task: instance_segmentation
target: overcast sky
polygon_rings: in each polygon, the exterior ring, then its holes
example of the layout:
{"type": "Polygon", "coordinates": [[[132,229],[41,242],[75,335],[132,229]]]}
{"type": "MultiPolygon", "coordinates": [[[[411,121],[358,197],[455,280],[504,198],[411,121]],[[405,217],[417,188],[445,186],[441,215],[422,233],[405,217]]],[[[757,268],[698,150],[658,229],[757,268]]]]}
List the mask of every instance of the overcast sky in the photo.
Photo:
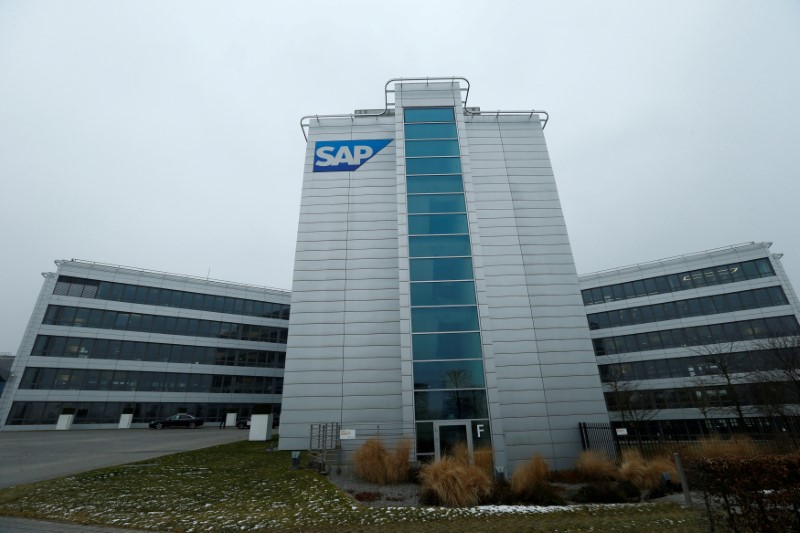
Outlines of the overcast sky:
{"type": "Polygon", "coordinates": [[[76,258],[290,289],[305,145],[298,123],[301,116],[382,107],[384,82],[394,77],[459,75],[471,80],[470,104],[487,109],[546,109],[552,118],[545,132],[579,273],[583,273],[748,241],[772,241],[794,283],[800,287],[800,242],[796,204],[800,195],[800,2],[794,1],[500,1],[346,2],[60,1],[0,0],[0,351],[16,352],[42,283],[41,272],[55,270],[54,259],[76,258]]]}

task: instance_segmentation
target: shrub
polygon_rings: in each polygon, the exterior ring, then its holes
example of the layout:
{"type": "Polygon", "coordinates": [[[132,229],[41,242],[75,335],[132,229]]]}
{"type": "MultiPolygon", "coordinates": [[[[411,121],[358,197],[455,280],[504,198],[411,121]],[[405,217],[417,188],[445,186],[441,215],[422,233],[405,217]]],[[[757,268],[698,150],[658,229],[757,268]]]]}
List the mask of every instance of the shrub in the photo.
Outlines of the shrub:
{"type": "Polygon", "coordinates": [[[514,494],[522,494],[530,487],[537,484],[546,484],[548,481],[549,471],[549,467],[540,454],[534,454],[528,462],[516,468],[511,477],[511,489],[514,494]]]}
{"type": "Polygon", "coordinates": [[[499,478],[494,480],[493,490],[491,496],[491,501],[486,503],[502,505],[512,505],[518,503],[519,499],[512,494],[510,484],[508,480],[504,478],[499,478]]]}
{"type": "Polygon", "coordinates": [[[518,503],[533,505],[549,506],[554,505],[563,505],[567,502],[561,495],[559,489],[545,482],[546,483],[539,483],[529,486],[520,493],[515,493],[518,503]]]}
{"type": "Polygon", "coordinates": [[[540,454],[534,454],[530,460],[516,469],[511,478],[511,492],[518,500],[524,503],[542,505],[553,505],[565,503],[563,499],[553,487],[548,483],[549,473],[549,467],[540,454]]]}
{"type": "Polygon", "coordinates": [[[461,465],[467,465],[471,464],[469,451],[467,446],[465,443],[459,442],[452,446],[450,450],[445,454],[457,463],[461,465]]]}
{"type": "Polygon", "coordinates": [[[394,453],[388,456],[387,461],[387,483],[399,483],[407,480],[409,476],[410,465],[409,464],[409,459],[411,448],[411,441],[407,439],[403,439],[398,442],[394,453]]]}
{"type": "Polygon", "coordinates": [[[662,474],[666,472],[670,475],[670,480],[674,482],[679,480],[677,469],[671,459],[667,457],[658,457],[646,460],[641,455],[638,451],[629,450],[624,452],[619,471],[620,477],[632,483],[641,491],[646,493],[660,486],[662,481],[662,474]]]}
{"type": "Polygon", "coordinates": [[[381,440],[372,438],[366,441],[354,454],[355,468],[357,476],[366,481],[378,484],[386,484],[387,480],[386,465],[389,454],[381,440]]]}
{"type": "Polygon", "coordinates": [[[724,511],[728,527],[734,531],[777,532],[800,531],[800,455],[781,456],[733,457],[720,457],[698,460],[691,463],[690,481],[693,486],[703,491],[712,525],[716,518],[712,506],[724,511]]]}
{"type": "Polygon", "coordinates": [[[602,481],[590,483],[580,488],[573,498],[576,503],[624,503],[634,501],[640,499],[640,492],[638,488],[630,482],[624,480],[619,482],[602,481]]]}
{"type": "Polygon", "coordinates": [[[626,480],[619,480],[616,485],[617,489],[621,492],[626,499],[626,501],[635,501],[641,499],[641,491],[637,486],[630,482],[626,480]]]}
{"type": "Polygon", "coordinates": [[[666,473],[670,476],[670,483],[680,483],[680,478],[677,469],[672,459],[668,457],[662,456],[653,458],[647,461],[647,467],[648,471],[656,480],[660,485],[663,472],[666,473]]]}
{"type": "Polygon", "coordinates": [[[410,442],[404,439],[399,442],[394,454],[390,454],[380,439],[370,438],[354,453],[355,469],[357,476],[366,481],[382,485],[403,482],[408,478],[409,466],[409,453],[411,446],[410,442]]]}
{"type": "Polygon", "coordinates": [[[583,477],[578,471],[574,469],[568,470],[550,471],[549,480],[554,483],[572,484],[571,485],[583,483],[587,481],[583,477]]]}
{"type": "Polygon", "coordinates": [[[429,504],[439,504],[452,507],[460,507],[476,505],[483,499],[487,498],[492,493],[492,480],[479,467],[467,464],[446,455],[439,460],[423,466],[420,471],[421,491],[420,501],[429,504]]]}
{"type": "Polygon", "coordinates": [[[646,491],[658,485],[659,479],[654,479],[652,471],[647,463],[638,451],[627,450],[623,452],[622,461],[619,468],[620,476],[624,479],[631,482],[642,491],[646,491]]]}
{"type": "Polygon", "coordinates": [[[608,458],[606,454],[600,451],[586,450],[579,455],[575,465],[575,469],[579,478],[585,481],[604,481],[616,479],[618,477],[616,464],[608,458]]]}
{"type": "Polygon", "coordinates": [[[409,465],[407,477],[407,481],[417,484],[421,484],[420,475],[422,464],[418,463],[414,463],[409,465]]]}
{"type": "Polygon", "coordinates": [[[466,443],[457,443],[448,451],[446,455],[462,466],[466,466],[473,464],[486,473],[489,478],[493,478],[493,451],[491,447],[482,447],[475,449],[471,457],[466,443]]]}
{"type": "Polygon", "coordinates": [[[494,477],[493,454],[493,449],[490,447],[480,447],[474,451],[474,465],[491,478],[494,477]]]}

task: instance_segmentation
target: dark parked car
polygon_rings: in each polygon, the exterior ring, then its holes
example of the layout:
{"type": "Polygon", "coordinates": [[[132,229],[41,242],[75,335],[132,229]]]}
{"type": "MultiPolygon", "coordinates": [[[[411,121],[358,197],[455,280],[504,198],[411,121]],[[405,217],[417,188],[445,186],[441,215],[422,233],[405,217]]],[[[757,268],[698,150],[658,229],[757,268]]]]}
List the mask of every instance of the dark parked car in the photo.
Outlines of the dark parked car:
{"type": "Polygon", "coordinates": [[[204,420],[188,414],[177,414],[168,418],[156,420],[149,423],[149,427],[152,429],[157,429],[181,427],[192,429],[203,426],[204,420]]]}

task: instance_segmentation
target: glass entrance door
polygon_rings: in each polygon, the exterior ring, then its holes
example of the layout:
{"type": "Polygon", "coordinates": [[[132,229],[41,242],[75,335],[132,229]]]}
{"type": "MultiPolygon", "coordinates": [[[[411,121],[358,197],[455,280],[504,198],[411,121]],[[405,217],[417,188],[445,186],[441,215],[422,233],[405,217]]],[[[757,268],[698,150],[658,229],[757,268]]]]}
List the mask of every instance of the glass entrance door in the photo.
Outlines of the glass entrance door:
{"type": "Polygon", "coordinates": [[[444,455],[448,455],[456,445],[462,444],[466,447],[471,457],[473,451],[472,436],[469,430],[469,422],[466,421],[462,422],[434,422],[434,433],[435,455],[436,459],[440,459],[444,455]]]}

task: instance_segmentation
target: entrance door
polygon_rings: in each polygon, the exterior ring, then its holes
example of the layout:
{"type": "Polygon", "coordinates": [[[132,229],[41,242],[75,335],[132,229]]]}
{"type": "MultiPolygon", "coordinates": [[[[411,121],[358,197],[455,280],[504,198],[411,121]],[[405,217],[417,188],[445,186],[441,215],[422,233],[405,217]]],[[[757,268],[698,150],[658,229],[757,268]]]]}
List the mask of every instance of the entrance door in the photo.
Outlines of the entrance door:
{"type": "Polygon", "coordinates": [[[469,421],[457,422],[448,421],[446,422],[434,422],[434,434],[435,456],[438,461],[443,455],[448,455],[456,445],[461,443],[466,446],[471,458],[473,450],[472,436],[469,430],[469,421]]]}

